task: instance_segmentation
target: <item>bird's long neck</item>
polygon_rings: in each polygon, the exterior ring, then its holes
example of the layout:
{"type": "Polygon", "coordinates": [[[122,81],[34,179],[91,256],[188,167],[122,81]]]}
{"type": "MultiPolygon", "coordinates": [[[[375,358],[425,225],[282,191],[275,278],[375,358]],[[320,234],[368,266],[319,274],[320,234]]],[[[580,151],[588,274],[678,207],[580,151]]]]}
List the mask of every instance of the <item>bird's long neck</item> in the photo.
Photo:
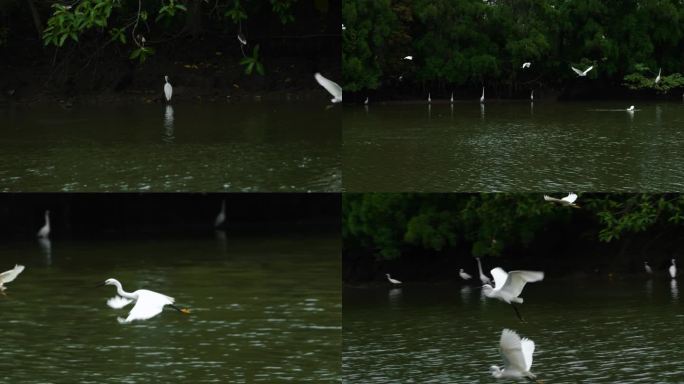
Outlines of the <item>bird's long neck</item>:
{"type": "Polygon", "coordinates": [[[122,297],[130,299],[137,299],[136,295],[132,293],[127,292],[123,290],[121,283],[118,281],[114,281],[114,283],[117,289],[117,294],[122,297]]]}
{"type": "Polygon", "coordinates": [[[48,230],[50,227],[49,212],[45,212],[45,225],[47,228],[48,230]]]}

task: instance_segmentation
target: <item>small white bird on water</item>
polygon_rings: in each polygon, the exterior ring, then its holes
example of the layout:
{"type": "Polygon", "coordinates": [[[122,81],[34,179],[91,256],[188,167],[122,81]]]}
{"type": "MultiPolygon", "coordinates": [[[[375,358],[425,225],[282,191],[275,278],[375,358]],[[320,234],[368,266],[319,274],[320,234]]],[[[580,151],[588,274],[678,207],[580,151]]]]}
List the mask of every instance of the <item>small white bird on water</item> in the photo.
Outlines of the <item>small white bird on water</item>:
{"type": "Polygon", "coordinates": [[[657,77],[655,79],[654,83],[657,84],[658,84],[661,79],[661,68],[659,68],[659,71],[657,77]]]}
{"type": "Polygon", "coordinates": [[[115,309],[120,309],[133,302],[136,302],[126,319],[120,317],[116,319],[122,324],[129,323],[136,320],[147,320],[161,313],[164,306],[168,305],[180,312],[184,314],[190,314],[189,310],[184,308],[180,308],[174,305],[175,299],[171,297],[155,292],[143,289],[135,291],[131,293],[124,291],[120,282],[116,279],[110,278],[100,285],[114,285],[117,289],[118,296],[111,298],[107,301],[107,305],[115,309]]]}
{"type": "Polygon", "coordinates": [[[593,68],[593,66],[588,67],[586,70],[582,71],[576,68],[571,66],[572,70],[580,77],[586,77],[588,72],[592,70],[593,68]]]}
{"type": "Polygon", "coordinates": [[[342,88],[336,83],[324,77],[319,73],[315,73],[314,77],[318,83],[330,93],[334,97],[331,100],[332,103],[338,103],[342,102],[342,88]]]}
{"type": "Polygon", "coordinates": [[[37,233],[37,237],[40,238],[48,238],[50,233],[50,225],[49,210],[46,210],[44,214],[45,219],[45,223],[43,227],[41,227],[37,233]]]}
{"type": "Polygon", "coordinates": [[[224,222],[226,218],[225,207],[225,200],[223,200],[222,203],[220,212],[217,215],[215,219],[214,227],[218,227],[222,225],[224,222]]]}
{"type": "Polygon", "coordinates": [[[501,267],[496,267],[490,271],[495,283],[494,288],[489,284],[484,284],[482,288],[484,295],[490,298],[494,298],[512,305],[519,319],[524,321],[518,310],[514,304],[517,303],[523,304],[523,299],[519,297],[527,283],[541,281],[544,277],[544,273],[540,271],[528,271],[524,270],[505,272],[501,267]]]}
{"type": "Polygon", "coordinates": [[[653,273],[652,269],[648,264],[647,262],[644,262],[644,267],[645,271],[647,274],[651,274],[653,273]]]}
{"type": "Polygon", "coordinates": [[[408,55],[410,56],[406,56],[402,59],[407,60],[413,60],[413,56],[408,55]]]}
{"type": "Polygon", "coordinates": [[[674,258],[670,260],[672,264],[669,268],[669,273],[672,279],[674,279],[676,278],[677,270],[675,263],[675,259],[674,258]]]}
{"type": "Polygon", "coordinates": [[[568,206],[576,208],[580,207],[574,203],[577,199],[577,194],[571,192],[566,196],[560,199],[554,198],[547,195],[544,195],[544,200],[547,201],[560,204],[564,206],[568,206]]]}
{"type": "Polygon", "coordinates": [[[478,257],[476,257],[477,263],[478,265],[479,277],[483,285],[484,284],[491,284],[491,280],[485,275],[484,274],[481,265],[480,258],[478,257]]]}
{"type": "Polygon", "coordinates": [[[386,276],[388,280],[391,284],[397,285],[402,284],[402,282],[398,280],[391,278],[389,273],[387,273],[386,276]]]}
{"type": "Polygon", "coordinates": [[[171,100],[173,91],[172,86],[169,82],[168,80],[168,76],[166,74],[164,77],[165,79],[164,92],[167,102],[170,102],[171,100]]]}
{"type": "Polygon", "coordinates": [[[472,276],[465,272],[464,273],[464,269],[460,269],[459,271],[459,275],[461,279],[465,280],[469,280],[473,277],[472,276]]]}
{"type": "Polygon", "coordinates": [[[531,66],[531,62],[527,62],[523,63],[521,68],[523,69],[528,68],[532,67],[531,66]]]}
{"type": "Polygon", "coordinates": [[[0,273],[0,292],[4,292],[5,289],[4,284],[11,282],[26,268],[22,265],[16,265],[13,269],[0,273]]]}
{"type": "Polygon", "coordinates": [[[536,346],[532,340],[525,338],[521,338],[516,332],[509,329],[503,329],[501,334],[500,343],[500,352],[504,362],[504,368],[502,369],[497,366],[490,366],[490,372],[494,378],[513,378],[518,379],[525,378],[534,381],[537,376],[530,371],[533,361],[533,354],[536,346]]]}
{"type": "Polygon", "coordinates": [[[482,94],[480,99],[480,103],[484,103],[485,99],[485,89],[483,86],[482,90],[482,94]]]}

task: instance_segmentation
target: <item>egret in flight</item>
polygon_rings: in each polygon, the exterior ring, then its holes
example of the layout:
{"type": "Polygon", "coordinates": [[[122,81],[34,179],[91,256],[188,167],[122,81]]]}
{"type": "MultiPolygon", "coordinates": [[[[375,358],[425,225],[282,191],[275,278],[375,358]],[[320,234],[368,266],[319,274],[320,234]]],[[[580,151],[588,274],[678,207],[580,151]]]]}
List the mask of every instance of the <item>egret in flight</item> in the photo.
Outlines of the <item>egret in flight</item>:
{"type": "Polygon", "coordinates": [[[593,68],[593,66],[588,67],[586,70],[582,71],[576,68],[571,66],[572,70],[580,77],[586,77],[588,72],[592,70],[593,68]]]}
{"type": "Polygon", "coordinates": [[[480,103],[484,103],[485,99],[485,89],[483,86],[482,90],[482,94],[480,99],[480,103]]]}
{"type": "Polygon", "coordinates": [[[223,200],[222,203],[220,212],[217,215],[215,219],[214,227],[218,227],[222,225],[224,222],[226,218],[225,207],[225,200],[223,200]]]}
{"type": "Polygon", "coordinates": [[[577,194],[571,192],[566,196],[560,199],[554,198],[547,195],[544,195],[544,200],[549,202],[558,203],[564,206],[570,206],[575,208],[579,208],[580,207],[574,203],[577,199],[577,194]]]}
{"type": "Polygon", "coordinates": [[[658,84],[661,79],[661,68],[659,68],[659,71],[657,77],[655,79],[654,83],[657,84],[658,84]]]}
{"type": "Polygon", "coordinates": [[[523,63],[521,68],[523,69],[530,68],[531,64],[531,62],[526,62],[524,63],[523,63]]]}
{"type": "Polygon", "coordinates": [[[472,276],[465,272],[464,273],[464,269],[460,269],[459,271],[459,275],[461,279],[465,280],[469,280],[473,277],[472,276]]]}
{"type": "Polygon", "coordinates": [[[37,233],[37,237],[40,238],[48,238],[50,233],[50,225],[49,210],[46,210],[44,214],[45,219],[45,223],[43,227],[41,227],[37,233]]]}
{"type": "Polygon", "coordinates": [[[172,86],[169,82],[168,80],[168,76],[166,75],[164,76],[165,80],[165,83],[164,88],[163,88],[166,100],[169,102],[171,101],[173,91],[172,86]]]}
{"type": "Polygon", "coordinates": [[[505,272],[502,268],[496,267],[490,271],[495,283],[494,288],[489,284],[484,284],[482,288],[485,296],[499,300],[511,304],[517,315],[520,320],[524,321],[517,308],[514,303],[523,303],[523,299],[519,297],[527,283],[541,281],[544,277],[544,273],[540,271],[525,271],[525,270],[505,272]]]}
{"type": "Polygon", "coordinates": [[[386,276],[388,280],[391,284],[396,285],[402,284],[402,282],[398,280],[391,278],[389,273],[387,273],[386,276]]]}
{"type": "Polygon", "coordinates": [[[342,102],[342,88],[336,83],[324,77],[319,73],[315,73],[314,77],[319,84],[324,88],[333,96],[332,103],[338,103],[342,102]]]}
{"type": "Polygon", "coordinates": [[[174,305],[174,298],[155,292],[143,289],[135,291],[131,293],[124,291],[120,282],[116,279],[110,278],[100,285],[114,285],[117,289],[118,296],[111,298],[107,301],[107,305],[115,309],[120,309],[133,302],[136,302],[126,319],[119,317],[117,320],[122,324],[129,323],[136,320],[146,320],[156,316],[162,312],[164,306],[168,305],[171,307],[184,314],[190,314],[189,310],[184,308],[180,308],[174,305]]]}
{"type": "Polygon", "coordinates": [[[647,262],[644,262],[644,267],[645,271],[647,274],[651,274],[653,273],[652,269],[648,264],[647,262]]]}
{"type": "Polygon", "coordinates": [[[504,362],[503,370],[497,366],[490,366],[490,372],[494,378],[507,378],[520,379],[525,378],[535,382],[537,376],[530,372],[533,361],[533,354],[535,349],[535,345],[533,341],[527,338],[521,338],[516,332],[509,329],[503,329],[501,334],[500,343],[500,352],[504,362]]]}
{"type": "Polygon", "coordinates": [[[5,289],[4,284],[11,282],[26,268],[22,265],[16,265],[13,269],[0,273],[0,292],[4,292],[5,289]]]}
{"type": "Polygon", "coordinates": [[[675,259],[671,259],[671,261],[672,265],[669,268],[669,273],[672,279],[674,279],[676,278],[677,270],[675,263],[675,259]]]}
{"type": "Polygon", "coordinates": [[[479,277],[483,285],[484,284],[491,284],[491,280],[485,275],[484,274],[482,270],[481,263],[479,257],[476,257],[477,263],[478,265],[479,277]]]}

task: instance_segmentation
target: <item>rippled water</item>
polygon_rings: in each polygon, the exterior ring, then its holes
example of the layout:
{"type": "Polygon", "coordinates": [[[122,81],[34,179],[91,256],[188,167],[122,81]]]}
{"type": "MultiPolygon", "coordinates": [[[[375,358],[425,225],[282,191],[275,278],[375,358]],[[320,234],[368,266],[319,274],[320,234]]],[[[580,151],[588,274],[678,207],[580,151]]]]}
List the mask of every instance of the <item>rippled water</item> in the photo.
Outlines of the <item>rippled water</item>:
{"type": "Polygon", "coordinates": [[[28,107],[0,110],[0,191],[265,191],[339,191],[341,187],[341,108],[326,109],[324,104],[292,103],[181,104],[177,105],[79,106],[67,110],[57,107],[28,107]]]}
{"type": "Polygon", "coordinates": [[[684,186],[684,156],[680,153],[684,142],[684,104],[616,101],[583,103],[521,102],[491,102],[481,107],[477,102],[459,102],[452,107],[446,103],[429,105],[405,104],[371,105],[367,110],[361,107],[347,107],[343,114],[343,138],[344,190],[349,191],[528,191],[571,190],[612,191],[662,191],[681,190],[684,186]],[[626,104],[636,104],[637,111],[632,114],[624,111],[626,104]]]}
{"type": "Polygon", "coordinates": [[[665,277],[653,280],[637,279],[610,282],[562,281],[548,281],[527,285],[523,296],[526,302],[519,307],[528,323],[520,323],[511,307],[498,301],[484,300],[476,286],[407,284],[400,288],[393,289],[384,285],[361,288],[344,288],[343,339],[343,374],[345,383],[462,383],[495,382],[488,371],[490,365],[503,365],[497,349],[502,328],[510,328],[533,340],[536,346],[532,370],[544,383],[684,383],[684,332],[684,309],[678,287],[665,277]]]}
{"type": "Polygon", "coordinates": [[[209,234],[205,237],[155,237],[82,241],[53,241],[49,249],[34,242],[0,244],[0,261],[4,269],[21,262],[27,269],[7,288],[7,296],[0,296],[2,347],[0,351],[0,381],[9,383],[48,382],[100,383],[183,382],[199,383],[306,382],[338,382],[340,378],[340,334],[339,241],[335,238],[306,236],[284,237],[238,237],[209,234]],[[185,316],[169,308],[151,320],[123,325],[117,322],[117,316],[126,316],[127,310],[113,310],[104,303],[116,293],[112,286],[95,288],[96,283],[110,277],[119,278],[127,291],[145,288],[173,296],[179,306],[190,308],[192,314],[185,316]]]}

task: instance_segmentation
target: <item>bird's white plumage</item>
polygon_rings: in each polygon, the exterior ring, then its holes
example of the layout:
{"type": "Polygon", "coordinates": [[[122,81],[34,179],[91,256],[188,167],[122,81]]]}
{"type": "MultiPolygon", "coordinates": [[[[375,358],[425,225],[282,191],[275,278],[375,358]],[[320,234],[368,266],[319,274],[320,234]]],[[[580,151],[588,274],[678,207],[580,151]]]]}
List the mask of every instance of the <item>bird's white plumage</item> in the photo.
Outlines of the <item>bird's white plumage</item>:
{"type": "Polygon", "coordinates": [[[16,278],[25,268],[25,266],[21,265],[15,265],[15,267],[14,268],[4,272],[0,273],[0,290],[4,290],[4,284],[11,282],[16,279],[16,278]]]}
{"type": "Polygon", "coordinates": [[[533,356],[535,345],[532,340],[525,338],[521,339],[516,332],[509,329],[502,330],[499,346],[501,355],[504,362],[504,369],[500,370],[497,366],[492,367],[492,375],[497,378],[530,378],[534,379],[535,375],[530,372],[533,360],[533,356]]]}
{"type": "Polygon", "coordinates": [[[531,90],[530,100],[534,100],[534,94],[533,92],[535,91],[531,90]]]}
{"type": "Polygon", "coordinates": [[[218,227],[223,224],[226,218],[225,207],[225,200],[223,200],[222,203],[220,212],[216,215],[214,226],[218,227]]]}
{"type": "Polygon", "coordinates": [[[522,293],[526,283],[541,281],[544,277],[544,273],[540,271],[525,271],[525,270],[505,272],[502,268],[497,267],[489,271],[495,280],[495,285],[491,290],[487,289],[484,290],[486,296],[499,299],[508,303],[514,302],[518,302],[522,303],[522,298],[517,297],[522,293]]]}
{"type": "Polygon", "coordinates": [[[465,270],[461,269],[459,271],[459,276],[464,280],[469,280],[473,277],[472,276],[465,272],[463,271],[465,270]]]}
{"type": "Polygon", "coordinates": [[[566,196],[560,199],[551,197],[547,195],[544,195],[544,200],[568,206],[577,206],[574,204],[578,197],[578,195],[574,193],[571,192],[566,196]]]}
{"type": "Polygon", "coordinates": [[[107,305],[110,307],[116,309],[120,309],[133,302],[133,300],[132,299],[128,299],[118,296],[116,296],[109,299],[108,298],[107,305]]]}
{"type": "Polygon", "coordinates": [[[413,56],[408,55],[410,56],[405,56],[404,59],[407,60],[413,60],[413,56]]]}
{"type": "Polygon", "coordinates": [[[453,103],[454,101],[453,93],[452,91],[450,99],[450,103],[453,103]]]}
{"type": "Polygon", "coordinates": [[[528,68],[530,68],[531,64],[531,62],[527,62],[523,63],[521,68],[523,69],[528,68]]]}
{"type": "Polygon", "coordinates": [[[431,103],[431,95],[429,91],[427,101],[429,103],[431,103]]]}
{"type": "Polygon", "coordinates": [[[477,262],[478,266],[479,277],[483,285],[484,284],[491,284],[491,280],[485,275],[484,274],[482,269],[481,264],[479,257],[476,257],[477,262]]]}
{"type": "Polygon", "coordinates": [[[593,70],[593,66],[588,67],[586,70],[582,71],[576,68],[571,66],[572,69],[577,75],[581,77],[585,77],[589,71],[593,70]]]}
{"type": "Polygon", "coordinates": [[[659,68],[659,71],[657,76],[654,82],[656,84],[658,84],[661,79],[661,68],[659,68]]]}
{"type": "Polygon", "coordinates": [[[674,258],[671,261],[672,265],[669,268],[669,273],[672,279],[676,278],[677,271],[674,258]]]}
{"type": "Polygon", "coordinates": [[[369,103],[369,98],[368,95],[364,101],[364,105],[368,105],[369,103]]]}
{"type": "MultiPolygon", "coordinates": [[[[135,304],[125,319],[118,318],[119,323],[129,323],[136,320],[147,320],[161,313],[164,306],[174,304],[174,298],[155,292],[144,289],[138,290],[131,293],[124,291],[119,281],[115,279],[111,278],[105,281],[105,285],[114,285],[117,289],[118,296],[111,298],[107,301],[107,305],[113,308],[118,309],[123,307],[135,301],[135,304]]],[[[187,313],[187,310],[181,310],[181,312],[187,313]]]]}
{"type": "Polygon", "coordinates": [[[482,90],[482,94],[480,99],[480,103],[484,103],[485,99],[485,89],[483,86],[482,90]]]}
{"type": "Polygon", "coordinates": [[[172,97],[172,93],[173,93],[172,87],[168,80],[168,76],[165,75],[165,79],[164,92],[167,102],[170,102],[172,97]]]}
{"type": "Polygon", "coordinates": [[[635,109],[634,105],[631,105],[630,107],[626,109],[626,111],[631,112],[635,110],[635,109]]]}
{"type": "Polygon", "coordinates": [[[396,285],[397,284],[401,284],[402,282],[398,280],[391,278],[390,274],[386,274],[386,276],[389,282],[396,285]]]}
{"type": "Polygon", "coordinates": [[[247,40],[243,34],[242,33],[238,33],[237,36],[237,38],[241,45],[247,45],[247,40]]]}
{"type": "Polygon", "coordinates": [[[319,73],[315,73],[314,77],[319,84],[330,93],[334,98],[330,100],[334,103],[338,103],[342,101],[342,88],[336,83],[324,77],[319,73]]]}
{"type": "Polygon", "coordinates": [[[42,238],[48,238],[51,230],[50,225],[49,210],[46,210],[44,214],[45,220],[44,226],[40,228],[38,232],[37,233],[37,237],[42,238]]]}
{"type": "Polygon", "coordinates": [[[653,273],[652,269],[648,264],[647,262],[644,262],[644,268],[646,273],[651,274],[653,273]]]}

